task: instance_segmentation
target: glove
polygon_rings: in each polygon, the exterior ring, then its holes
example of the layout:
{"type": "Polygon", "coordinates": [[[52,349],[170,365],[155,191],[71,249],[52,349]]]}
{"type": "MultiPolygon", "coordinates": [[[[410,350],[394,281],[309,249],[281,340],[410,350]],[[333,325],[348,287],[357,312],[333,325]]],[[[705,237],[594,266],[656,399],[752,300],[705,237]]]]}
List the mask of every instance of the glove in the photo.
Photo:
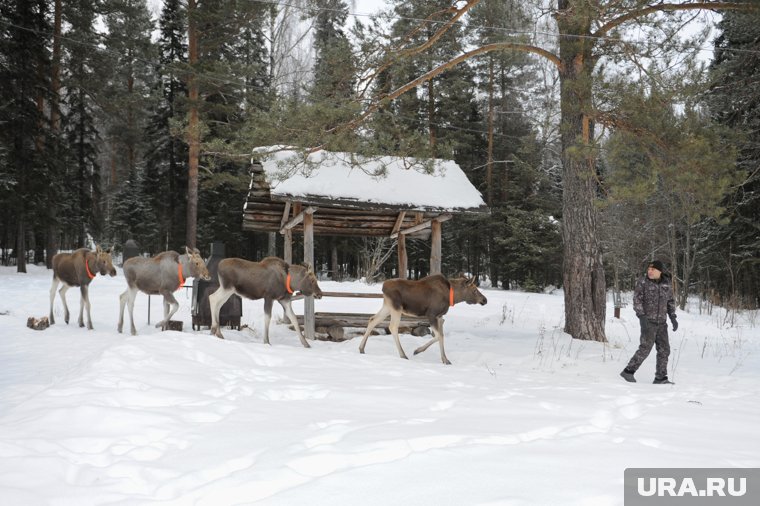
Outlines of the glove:
{"type": "Polygon", "coordinates": [[[677,331],[678,327],[678,322],[676,318],[676,315],[672,314],[674,315],[669,315],[672,325],[672,329],[674,332],[677,331]]]}
{"type": "Polygon", "coordinates": [[[639,315],[638,317],[640,322],[641,332],[646,332],[648,325],[648,321],[645,315],[639,315]]]}

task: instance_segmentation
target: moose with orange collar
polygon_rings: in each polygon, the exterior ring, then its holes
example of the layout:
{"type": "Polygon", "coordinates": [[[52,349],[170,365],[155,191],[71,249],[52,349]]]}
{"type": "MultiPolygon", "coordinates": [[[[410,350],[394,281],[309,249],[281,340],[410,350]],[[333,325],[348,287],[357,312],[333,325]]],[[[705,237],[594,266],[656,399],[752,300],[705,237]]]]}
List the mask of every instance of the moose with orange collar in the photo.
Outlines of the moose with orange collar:
{"type": "Polygon", "coordinates": [[[396,346],[401,358],[407,359],[399,340],[398,330],[402,314],[428,318],[434,338],[414,351],[415,355],[424,351],[435,342],[439,343],[442,363],[451,364],[446,356],[444,348],[443,317],[451,307],[460,302],[483,305],[487,304],[487,299],[478,289],[475,283],[475,278],[456,278],[448,279],[442,275],[436,274],[417,280],[392,279],[384,282],[382,289],[384,302],[382,307],[369,321],[359,349],[363,354],[371,330],[390,315],[391,319],[389,328],[394,337],[396,346]]]}

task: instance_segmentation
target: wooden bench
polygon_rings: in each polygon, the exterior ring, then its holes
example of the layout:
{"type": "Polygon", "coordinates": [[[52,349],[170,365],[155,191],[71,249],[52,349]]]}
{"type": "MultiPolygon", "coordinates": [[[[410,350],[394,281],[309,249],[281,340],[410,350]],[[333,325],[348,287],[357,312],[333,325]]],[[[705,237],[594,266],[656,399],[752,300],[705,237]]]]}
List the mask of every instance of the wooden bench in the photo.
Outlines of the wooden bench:
{"type": "MultiPolygon", "coordinates": [[[[315,312],[315,328],[321,333],[327,333],[332,339],[341,341],[345,339],[344,328],[354,328],[365,329],[369,320],[375,313],[315,312]]],[[[417,335],[425,335],[430,333],[429,327],[431,323],[425,318],[403,315],[400,324],[400,333],[413,333],[417,335]]],[[[373,298],[383,298],[383,294],[358,292],[322,292],[323,297],[373,298]]],[[[384,330],[389,333],[390,317],[387,317],[384,321],[378,324],[375,328],[384,330]]],[[[299,325],[304,325],[304,315],[297,315],[299,325]]],[[[298,296],[293,299],[301,298],[298,296]]]]}

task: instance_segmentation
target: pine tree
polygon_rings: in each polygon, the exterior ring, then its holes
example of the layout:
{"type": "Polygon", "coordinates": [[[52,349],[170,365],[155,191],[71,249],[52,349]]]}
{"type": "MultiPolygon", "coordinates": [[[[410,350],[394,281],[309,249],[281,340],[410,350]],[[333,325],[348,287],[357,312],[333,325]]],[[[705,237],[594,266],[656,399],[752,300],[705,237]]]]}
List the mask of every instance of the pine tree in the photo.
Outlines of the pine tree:
{"type": "Polygon", "coordinates": [[[710,281],[708,289],[715,289],[724,299],[749,308],[760,307],[760,237],[757,231],[757,218],[760,214],[760,173],[757,169],[760,158],[760,140],[757,136],[760,125],[760,16],[756,13],[738,13],[726,12],[718,26],[722,32],[715,42],[715,58],[710,67],[713,84],[707,98],[707,102],[714,120],[741,133],[736,171],[747,176],[725,200],[728,223],[723,227],[712,226],[710,232],[710,248],[711,268],[704,268],[703,277],[710,281]]]}
{"type": "Polygon", "coordinates": [[[183,104],[187,91],[180,77],[181,67],[187,60],[187,48],[184,39],[186,29],[184,12],[180,0],[165,0],[159,21],[160,35],[158,40],[159,54],[156,73],[159,77],[154,92],[158,102],[146,129],[147,148],[145,158],[144,194],[158,221],[157,241],[143,245],[147,250],[153,253],[168,249],[178,250],[184,245],[187,192],[187,145],[177,131],[185,114],[183,104]]]}
{"type": "MultiPolygon", "coordinates": [[[[154,48],[150,39],[153,26],[144,0],[107,0],[104,6],[107,33],[104,38],[106,51],[113,56],[107,60],[109,65],[104,69],[105,85],[102,93],[104,133],[109,171],[107,183],[108,219],[116,219],[115,213],[122,204],[115,199],[128,196],[134,200],[144,201],[148,196],[142,194],[145,167],[144,156],[146,149],[145,129],[149,119],[149,112],[156,108],[150,91],[154,86],[155,78],[152,66],[154,48]],[[136,188],[124,189],[125,184],[137,184],[136,188]]],[[[133,237],[142,245],[155,244],[158,236],[149,237],[143,229],[138,237],[133,237]]],[[[123,237],[125,228],[108,227],[112,230],[119,230],[120,244],[130,237],[123,237]]],[[[135,230],[131,222],[128,230],[135,230]]],[[[134,206],[130,213],[138,212],[134,206]]]]}
{"type": "Polygon", "coordinates": [[[47,7],[45,2],[27,0],[5,1],[0,2],[0,82],[0,101],[3,111],[3,118],[0,122],[0,158],[3,167],[0,171],[0,195],[8,211],[4,217],[4,228],[16,237],[17,272],[26,272],[27,235],[37,229],[42,230],[47,193],[45,189],[49,174],[46,164],[50,133],[49,124],[44,114],[44,106],[49,88],[50,57],[42,34],[50,31],[47,7]]]}
{"type": "Polygon", "coordinates": [[[331,129],[348,120],[346,113],[350,114],[350,109],[344,106],[355,97],[356,68],[354,62],[353,51],[345,31],[348,8],[344,0],[316,0],[314,10],[315,25],[314,44],[315,58],[313,83],[309,90],[309,100],[314,109],[311,113],[319,116],[324,129],[331,129]]]}
{"type": "Polygon", "coordinates": [[[78,247],[87,246],[87,236],[92,235],[98,240],[103,223],[101,204],[102,194],[99,159],[100,135],[96,127],[95,99],[99,91],[101,82],[98,71],[103,65],[100,54],[93,38],[97,1],[86,0],[65,6],[65,18],[71,26],[63,39],[66,71],[63,81],[66,92],[63,98],[66,114],[62,117],[64,141],[67,147],[66,172],[63,201],[67,207],[63,211],[68,229],[74,232],[68,243],[78,247]]]}

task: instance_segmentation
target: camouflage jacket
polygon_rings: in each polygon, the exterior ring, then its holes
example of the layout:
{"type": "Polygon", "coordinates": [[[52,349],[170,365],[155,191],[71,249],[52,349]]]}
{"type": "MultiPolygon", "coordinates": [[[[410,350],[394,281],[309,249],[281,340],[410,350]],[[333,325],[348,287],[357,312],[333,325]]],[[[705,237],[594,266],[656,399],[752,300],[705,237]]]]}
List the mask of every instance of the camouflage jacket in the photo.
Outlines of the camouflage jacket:
{"type": "Polygon", "coordinates": [[[648,321],[665,322],[667,316],[675,316],[675,305],[670,275],[663,273],[659,281],[660,282],[651,280],[645,275],[638,279],[634,292],[633,303],[634,311],[638,317],[645,315],[648,321]]]}

